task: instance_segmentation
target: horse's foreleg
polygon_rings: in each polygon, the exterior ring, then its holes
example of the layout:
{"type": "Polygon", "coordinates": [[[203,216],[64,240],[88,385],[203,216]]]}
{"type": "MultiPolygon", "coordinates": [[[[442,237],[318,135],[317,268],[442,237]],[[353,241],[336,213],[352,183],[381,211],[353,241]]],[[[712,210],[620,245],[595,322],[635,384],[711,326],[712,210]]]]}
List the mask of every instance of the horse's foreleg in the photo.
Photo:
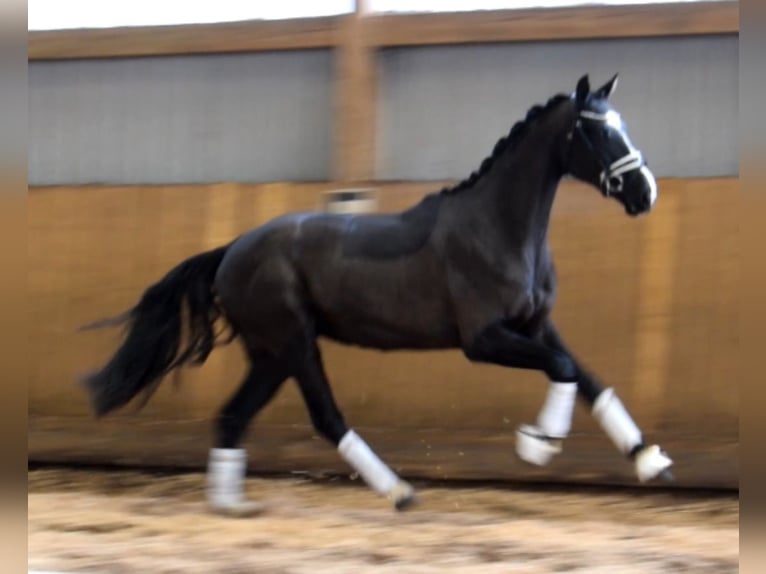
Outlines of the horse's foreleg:
{"type": "Polygon", "coordinates": [[[578,387],[577,382],[560,382],[551,380],[546,399],[538,415],[536,425],[523,424],[517,429],[516,440],[516,448],[519,458],[531,464],[542,466],[547,465],[555,455],[561,453],[563,440],[568,436],[570,430],[578,387]]]}
{"type": "Polygon", "coordinates": [[[539,414],[536,425],[521,425],[517,433],[517,453],[522,460],[540,466],[547,464],[561,449],[561,443],[569,433],[578,386],[576,365],[568,354],[552,348],[540,341],[532,339],[509,329],[501,323],[496,323],[483,331],[466,351],[468,358],[475,361],[492,363],[515,368],[539,370],[545,372],[551,381],[556,381],[551,384],[545,404],[539,414]]]}
{"type": "Polygon", "coordinates": [[[251,420],[273,397],[276,391],[286,379],[288,372],[284,362],[271,357],[260,356],[251,358],[252,365],[250,371],[238,389],[223,408],[216,420],[215,426],[216,446],[211,449],[208,463],[207,486],[208,500],[211,507],[215,512],[229,516],[243,517],[252,516],[260,512],[263,508],[260,504],[246,500],[244,492],[244,480],[246,473],[246,450],[239,447],[242,438],[251,420]]]}
{"type": "Polygon", "coordinates": [[[342,458],[355,469],[370,488],[379,494],[389,498],[397,510],[403,510],[416,502],[414,489],[385,464],[353,429],[348,428],[334,398],[324,370],[319,349],[313,337],[306,337],[291,356],[295,375],[315,429],[336,447],[342,458]]]}
{"type": "MultiPolygon", "coordinates": [[[[567,348],[552,322],[548,321],[543,328],[542,340],[545,345],[571,357],[577,368],[577,388],[580,395],[590,407],[593,415],[601,427],[620,452],[634,462],[637,477],[642,483],[659,477],[670,478],[670,468],[673,462],[657,445],[645,446],[641,431],[617,396],[613,388],[603,388],[590,373],[580,365],[567,348]]],[[[552,382],[549,399],[554,388],[557,384],[552,382]]]]}

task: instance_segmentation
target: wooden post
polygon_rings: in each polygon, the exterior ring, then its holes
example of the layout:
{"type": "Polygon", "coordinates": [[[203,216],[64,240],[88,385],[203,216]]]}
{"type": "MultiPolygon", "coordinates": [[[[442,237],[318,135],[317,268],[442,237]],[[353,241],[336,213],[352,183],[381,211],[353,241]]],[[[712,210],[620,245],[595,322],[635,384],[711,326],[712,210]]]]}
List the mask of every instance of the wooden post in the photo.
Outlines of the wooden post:
{"type": "Polygon", "coordinates": [[[375,149],[376,79],[376,53],[365,37],[364,20],[365,0],[357,0],[355,12],[345,18],[340,27],[336,56],[335,75],[335,110],[333,175],[335,180],[343,184],[366,183],[375,178],[375,149]]]}

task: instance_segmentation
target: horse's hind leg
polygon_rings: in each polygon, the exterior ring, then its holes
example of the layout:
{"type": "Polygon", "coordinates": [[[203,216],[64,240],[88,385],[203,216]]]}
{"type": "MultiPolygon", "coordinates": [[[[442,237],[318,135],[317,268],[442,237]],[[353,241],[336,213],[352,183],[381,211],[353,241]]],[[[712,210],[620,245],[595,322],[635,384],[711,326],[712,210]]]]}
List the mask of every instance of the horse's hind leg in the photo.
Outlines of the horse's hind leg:
{"type": "Polygon", "coordinates": [[[211,449],[208,464],[207,486],[208,500],[211,507],[215,512],[229,516],[247,517],[255,515],[263,509],[260,504],[246,500],[244,494],[244,480],[246,472],[246,450],[240,447],[241,440],[252,418],[271,400],[278,389],[288,376],[286,361],[264,354],[249,353],[251,365],[250,370],[241,385],[219,413],[215,423],[215,447],[211,449]]]}
{"type": "Polygon", "coordinates": [[[401,479],[381,460],[355,431],[348,428],[334,398],[324,370],[320,351],[313,335],[308,335],[301,338],[292,348],[290,356],[293,373],[297,380],[315,429],[336,447],[344,460],[355,469],[372,490],[390,499],[397,510],[402,510],[415,503],[414,489],[406,482],[401,479]]]}

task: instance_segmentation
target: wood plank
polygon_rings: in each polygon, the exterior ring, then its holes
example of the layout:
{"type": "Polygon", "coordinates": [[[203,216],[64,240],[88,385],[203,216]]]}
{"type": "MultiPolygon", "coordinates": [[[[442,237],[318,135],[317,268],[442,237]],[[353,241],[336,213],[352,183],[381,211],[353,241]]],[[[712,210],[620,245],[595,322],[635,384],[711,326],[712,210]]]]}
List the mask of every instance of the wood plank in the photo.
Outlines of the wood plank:
{"type": "Polygon", "coordinates": [[[369,43],[379,47],[412,46],[451,44],[570,40],[739,33],[739,2],[724,1],[621,6],[593,6],[553,9],[507,10],[425,14],[404,14],[371,16],[364,22],[369,43]]]}
{"type": "MultiPolygon", "coordinates": [[[[738,466],[738,443],[726,437],[710,437],[706,434],[668,437],[665,446],[674,454],[677,467],[675,484],[640,485],[631,466],[601,435],[579,435],[568,440],[565,449],[549,467],[539,468],[522,463],[514,454],[514,436],[512,432],[503,433],[466,429],[455,432],[448,428],[372,428],[357,426],[357,430],[385,461],[404,477],[429,480],[502,481],[596,485],[621,485],[646,488],[663,487],[735,490],[739,489],[738,466]]],[[[28,438],[30,463],[70,463],[140,467],[159,467],[204,470],[212,437],[207,421],[147,421],[135,416],[99,421],[87,418],[30,417],[28,438]]],[[[291,425],[265,424],[257,422],[246,440],[249,471],[256,474],[298,474],[315,477],[350,476],[352,472],[333,447],[306,424],[291,425]]]]}
{"type": "Polygon", "coordinates": [[[335,47],[341,16],[270,21],[253,21],[194,25],[160,26],[44,31],[31,31],[28,36],[28,60],[161,56],[186,54],[227,53],[331,48],[335,47]]]}
{"type": "MultiPolygon", "coordinates": [[[[580,39],[739,33],[738,1],[712,1],[652,5],[580,7],[422,14],[368,14],[363,16],[365,42],[374,47],[580,39]]],[[[43,31],[31,31],[28,35],[28,60],[126,57],[333,48],[338,45],[343,21],[351,15],[274,21],[253,21],[213,24],[43,31]]]]}

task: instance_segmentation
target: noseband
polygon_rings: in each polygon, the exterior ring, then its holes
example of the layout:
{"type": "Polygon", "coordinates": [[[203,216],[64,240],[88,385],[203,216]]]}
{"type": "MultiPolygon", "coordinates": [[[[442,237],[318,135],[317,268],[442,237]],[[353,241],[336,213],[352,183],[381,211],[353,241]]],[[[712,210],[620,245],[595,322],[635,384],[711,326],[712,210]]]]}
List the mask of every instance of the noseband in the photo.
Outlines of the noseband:
{"type": "MultiPolygon", "coordinates": [[[[622,192],[623,186],[623,175],[631,171],[641,169],[646,164],[640,151],[636,149],[623,137],[623,142],[628,149],[627,153],[610,164],[599,150],[595,148],[583,129],[582,124],[582,119],[606,123],[610,120],[608,115],[587,110],[583,110],[579,114],[570,138],[577,133],[581,139],[592,153],[601,167],[600,180],[600,188],[604,196],[608,197],[622,192]]],[[[622,137],[622,132],[617,130],[622,137]]]]}

